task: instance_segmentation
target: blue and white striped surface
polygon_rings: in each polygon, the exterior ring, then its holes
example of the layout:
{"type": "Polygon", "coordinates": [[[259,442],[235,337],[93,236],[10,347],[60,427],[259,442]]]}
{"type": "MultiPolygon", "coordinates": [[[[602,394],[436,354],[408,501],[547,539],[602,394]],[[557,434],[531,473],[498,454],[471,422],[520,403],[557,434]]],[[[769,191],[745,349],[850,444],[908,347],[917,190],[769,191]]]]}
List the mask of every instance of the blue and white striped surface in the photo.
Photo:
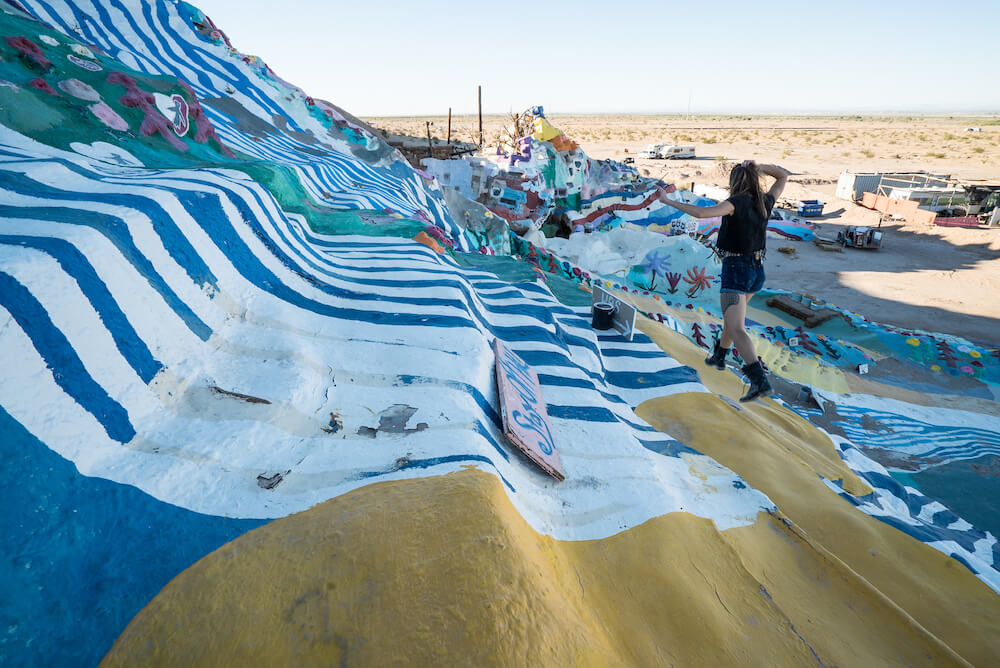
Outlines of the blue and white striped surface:
{"type": "Polygon", "coordinates": [[[639,420],[631,409],[643,400],[680,391],[704,391],[695,372],[666,356],[647,338],[597,337],[589,326],[587,309],[565,307],[540,283],[509,284],[486,272],[469,270],[411,240],[313,234],[303,218],[283,212],[268,191],[237,171],[215,169],[161,170],[103,165],[2,129],[0,133],[0,184],[4,189],[0,241],[5,327],[0,337],[10,373],[0,392],[0,402],[15,419],[86,473],[134,485],[165,501],[206,514],[257,518],[282,516],[376,479],[443,473],[471,463],[495,472],[504,480],[515,504],[538,529],[565,538],[590,538],[615,532],[677,508],[715,519],[722,527],[747,523],[771,503],[731,473],[639,420]],[[490,341],[498,336],[537,370],[569,480],[558,486],[511,452],[498,429],[490,341]],[[425,430],[366,437],[382,410],[409,405],[425,430]],[[210,390],[214,387],[267,400],[270,404],[250,403],[210,390]],[[273,491],[257,486],[257,476],[284,475],[273,491]],[[328,434],[331,412],[343,426],[328,434]],[[690,468],[709,473],[703,481],[690,468]]]}
{"type": "MultiPolygon", "coordinates": [[[[640,421],[631,409],[643,400],[676,392],[704,391],[694,371],[669,358],[641,334],[633,342],[593,334],[585,309],[565,307],[538,283],[509,284],[486,272],[469,270],[407,239],[318,236],[301,216],[284,212],[270,193],[237,169],[152,169],[116,166],[47,146],[4,127],[0,134],[0,359],[5,368],[0,407],[40,440],[89,475],[136,486],[159,500],[210,515],[246,518],[277,518],[376,480],[444,473],[474,464],[501,477],[516,507],[536,529],[562,539],[601,538],[665,513],[680,510],[713,519],[720,528],[749,524],[772,503],[730,471],[640,421]],[[490,342],[497,336],[537,369],[568,480],[557,485],[511,451],[499,434],[490,342]],[[416,409],[405,431],[363,436],[380,426],[379,415],[398,406],[416,409]],[[258,477],[284,476],[273,490],[258,486],[258,477]],[[212,388],[270,401],[252,404],[212,388]]],[[[71,3],[24,0],[23,4],[42,21],[101,49],[139,72],[180,77],[204,100],[228,96],[269,125],[279,115],[293,132],[310,132],[322,143],[306,144],[285,132],[251,136],[209,102],[203,105],[223,142],[245,155],[292,168],[315,201],[333,208],[391,209],[407,216],[426,216],[468,250],[469,239],[451,219],[440,195],[394,153],[383,158],[332,133],[308,113],[300,92],[263,77],[223,46],[205,41],[190,27],[183,4],[129,0],[83,0],[71,3]]],[[[864,511],[884,519],[887,496],[857,504],[864,511]]],[[[845,459],[860,471],[869,466],[844,449],[845,459]]],[[[989,564],[978,542],[968,552],[989,564]]]]}
{"type": "MultiPolygon", "coordinates": [[[[824,400],[835,404],[837,413],[842,418],[833,421],[855,445],[872,449],[883,449],[906,461],[906,471],[921,470],[959,460],[973,459],[987,455],[1000,456],[1000,417],[963,410],[915,405],[896,400],[862,395],[838,395],[819,390],[815,393],[824,400]]],[[[814,408],[799,407],[795,409],[807,416],[818,416],[823,412],[814,408]]]]}
{"type": "MultiPolygon", "coordinates": [[[[186,4],[167,1],[103,0],[72,2],[27,0],[21,4],[38,19],[75,38],[97,46],[132,69],[146,74],[175,76],[187,82],[201,99],[230,98],[262,121],[271,124],[275,116],[285,119],[288,129],[300,133],[309,132],[320,141],[308,145],[281,131],[254,137],[239,129],[236,120],[205,103],[203,109],[224,143],[243,154],[294,168],[307,191],[321,203],[340,209],[390,209],[409,217],[421,212],[448,232],[463,250],[471,249],[468,238],[452,219],[436,186],[430,186],[394,151],[386,159],[368,162],[357,157],[364,149],[332,133],[308,113],[302,92],[286,88],[275,80],[262,77],[226,46],[205,41],[186,20],[192,14],[186,4]]],[[[372,148],[385,148],[380,139],[368,135],[367,139],[372,148]]]]}
{"type": "Polygon", "coordinates": [[[837,481],[824,480],[828,487],[864,512],[958,560],[1000,595],[1000,542],[989,532],[978,529],[938,502],[926,496],[915,488],[903,485],[889,475],[886,469],[866,456],[847,440],[836,436],[831,436],[842,457],[855,473],[872,487],[872,492],[864,496],[855,496],[847,492],[837,481]]]}

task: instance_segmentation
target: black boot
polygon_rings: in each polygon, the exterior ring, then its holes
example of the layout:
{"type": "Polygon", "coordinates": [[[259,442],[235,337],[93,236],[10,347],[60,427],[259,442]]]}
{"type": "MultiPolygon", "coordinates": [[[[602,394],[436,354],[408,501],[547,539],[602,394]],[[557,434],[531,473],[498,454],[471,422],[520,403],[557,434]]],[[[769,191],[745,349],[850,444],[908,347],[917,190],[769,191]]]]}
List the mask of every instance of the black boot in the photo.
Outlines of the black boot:
{"type": "Polygon", "coordinates": [[[725,360],[729,350],[728,348],[722,348],[717,340],[714,345],[714,350],[711,356],[704,359],[706,365],[713,366],[720,370],[725,370],[726,367],[725,360]]]}
{"type": "Polygon", "coordinates": [[[742,367],[742,371],[748,378],[750,385],[748,392],[739,400],[742,402],[750,401],[756,398],[768,395],[772,389],[765,372],[759,361],[742,367]]]}

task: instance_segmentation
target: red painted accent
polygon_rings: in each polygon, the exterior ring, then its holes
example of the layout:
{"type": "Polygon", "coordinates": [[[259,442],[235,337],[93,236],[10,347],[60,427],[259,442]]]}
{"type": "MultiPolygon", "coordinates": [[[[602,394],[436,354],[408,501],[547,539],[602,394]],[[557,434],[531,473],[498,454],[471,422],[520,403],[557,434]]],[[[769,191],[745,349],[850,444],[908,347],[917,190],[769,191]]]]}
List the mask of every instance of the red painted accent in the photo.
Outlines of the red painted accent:
{"type": "Polygon", "coordinates": [[[111,71],[107,78],[108,83],[121,85],[125,87],[128,92],[119,98],[119,103],[128,108],[137,108],[143,111],[145,115],[140,128],[140,134],[148,137],[158,133],[164,139],[179,151],[184,152],[188,151],[188,146],[176,136],[171,122],[163,116],[155,106],[155,98],[151,93],[141,90],[135,79],[119,71],[111,71]]]}
{"type": "Polygon", "coordinates": [[[193,89],[185,81],[178,79],[178,84],[188,93],[190,100],[188,104],[189,112],[191,119],[195,121],[197,128],[194,140],[199,143],[205,143],[210,139],[214,139],[220,150],[228,157],[234,157],[233,152],[221,142],[212,123],[207,117],[193,89]]]}
{"type": "Polygon", "coordinates": [[[36,78],[31,80],[28,85],[39,90],[46,92],[54,96],[60,97],[60,95],[44,80],[40,78],[36,78]]]}
{"type": "Polygon", "coordinates": [[[18,51],[22,57],[40,67],[43,71],[48,72],[52,67],[52,63],[45,56],[40,47],[28,38],[21,36],[15,37],[5,37],[5,42],[10,46],[18,51]]]}
{"type": "Polygon", "coordinates": [[[655,192],[638,204],[633,205],[617,203],[594,211],[575,222],[581,224],[588,222],[592,222],[597,218],[606,213],[614,211],[632,211],[642,209],[647,207],[657,200],[658,194],[655,192]]]}

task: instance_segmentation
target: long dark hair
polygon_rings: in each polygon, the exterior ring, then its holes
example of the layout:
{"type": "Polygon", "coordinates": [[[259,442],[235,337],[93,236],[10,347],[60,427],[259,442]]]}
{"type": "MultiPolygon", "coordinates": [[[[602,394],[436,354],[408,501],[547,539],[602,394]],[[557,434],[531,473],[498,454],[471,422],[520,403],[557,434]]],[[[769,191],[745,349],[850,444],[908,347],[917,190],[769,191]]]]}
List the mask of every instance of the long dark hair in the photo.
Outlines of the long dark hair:
{"type": "Polygon", "coordinates": [[[755,206],[762,216],[766,219],[767,215],[759,170],[755,162],[751,161],[746,161],[733,167],[729,175],[730,189],[730,195],[746,194],[750,196],[755,206]]]}

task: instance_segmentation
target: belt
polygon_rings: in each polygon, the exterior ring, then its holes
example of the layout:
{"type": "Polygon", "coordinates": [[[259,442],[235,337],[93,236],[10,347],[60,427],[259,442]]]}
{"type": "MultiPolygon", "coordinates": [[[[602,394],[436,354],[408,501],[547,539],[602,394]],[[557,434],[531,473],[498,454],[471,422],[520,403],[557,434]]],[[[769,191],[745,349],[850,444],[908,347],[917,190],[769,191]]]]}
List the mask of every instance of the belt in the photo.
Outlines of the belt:
{"type": "Polygon", "coordinates": [[[755,251],[748,253],[741,253],[723,250],[715,248],[715,252],[720,258],[733,257],[739,257],[758,262],[763,262],[766,253],[765,249],[755,251]]]}

